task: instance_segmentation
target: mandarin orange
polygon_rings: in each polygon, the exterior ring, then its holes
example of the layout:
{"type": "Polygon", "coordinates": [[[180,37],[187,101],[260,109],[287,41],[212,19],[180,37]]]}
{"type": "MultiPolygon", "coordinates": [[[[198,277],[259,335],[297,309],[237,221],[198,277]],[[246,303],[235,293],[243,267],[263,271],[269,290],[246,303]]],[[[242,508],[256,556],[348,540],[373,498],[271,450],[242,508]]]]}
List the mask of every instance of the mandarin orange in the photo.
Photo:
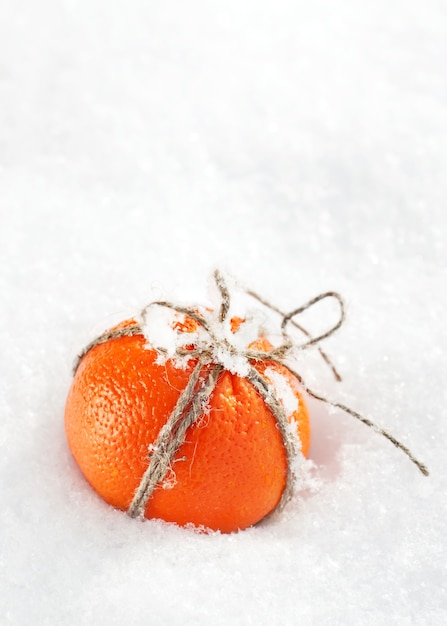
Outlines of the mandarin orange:
{"type": "MultiPolygon", "coordinates": [[[[158,518],[181,525],[192,525],[228,533],[256,524],[276,508],[286,487],[287,459],[284,443],[275,418],[249,380],[224,370],[221,374],[202,417],[187,432],[185,440],[173,458],[168,474],[152,494],[145,508],[145,518],[158,518]]],[[[184,369],[177,367],[171,359],[162,364],[157,363],[158,353],[148,345],[143,333],[111,339],[90,349],[81,360],[68,395],[65,411],[65,427],[69,447],[84,476],[93,488],[105,501],[122,510],[127,510],[149,464],[151,448],[186,386],[197,361],[192,358],[184,369]]],[[[274,388],[278,373],[296,398],[296,407],[288,418],[296,431],[297,442],[304,456],[308,454],[310,433],[308,413],[297,379],[279,363],[264,361],[253,364],[274,388]]],[[[266,339],[260,338],[250,347],[267,353],[272,347],[266,339]]],[[[190,332],[187,324],[179,330],[190,332]]],[[[233,330],[241,323],[235,319],[233,330]]],[[[133,322],[123,322],[121,328],[133,322]]]]}

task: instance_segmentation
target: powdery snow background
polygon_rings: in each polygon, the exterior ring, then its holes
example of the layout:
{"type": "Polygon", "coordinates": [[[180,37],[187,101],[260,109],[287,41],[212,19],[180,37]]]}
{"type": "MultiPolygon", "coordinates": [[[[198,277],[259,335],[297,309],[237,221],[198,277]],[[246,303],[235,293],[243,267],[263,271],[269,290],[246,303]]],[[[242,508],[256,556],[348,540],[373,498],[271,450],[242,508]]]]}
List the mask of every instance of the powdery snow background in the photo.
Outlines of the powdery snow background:
{"type": "MultiPolygon", "coordinates": [[[[0,10],[0,244],[1,342],[0,385],[1,444],[0,623],[19,625],[298,624],[439,625],[447,622],[446,579],[446,395],[447,9],[444,0],[312,0],[108,2],[97,0],[3,0],[0,10]],[[338,289],[348,301],[348,321],[339,334],[324,344],[345,377],[337,386],[319,360],[310,356],[299,367],[316,390],[356,408],[387,427],[429,465],[431,476],[425,479],[398,450],[350,417],[311,402],[314,438],[311,455],[320,489],[295,498],[281,518],[238,534],[205,536],[159,522],[136,523],[103,503],[85,484],[66,447],[62,416],[75,353],[100,331],[162,294],[206,303],[209,274],[215,266],[222,267],[288,311],[325,289],[338,289]]],[[[331,307],[314,317],[324,327],[333,315],[331,307]]]]}

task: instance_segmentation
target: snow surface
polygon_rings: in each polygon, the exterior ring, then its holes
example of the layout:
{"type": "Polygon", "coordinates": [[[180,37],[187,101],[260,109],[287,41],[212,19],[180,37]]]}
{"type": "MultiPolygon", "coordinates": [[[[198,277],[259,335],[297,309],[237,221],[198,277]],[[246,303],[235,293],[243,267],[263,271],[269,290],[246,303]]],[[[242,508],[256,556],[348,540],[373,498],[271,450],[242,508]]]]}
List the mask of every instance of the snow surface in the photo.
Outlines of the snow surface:
{"type": "MultiPolygon", "coordinates": [[[[0,534],[0,624],[50,625],[281,624],[439,625],[447,622],[446,575],[446,443],[447,177],[447,4],[442,0],[315,0],[199,1],[3,0],[0,7],[0,369],[1,523],[0,534]],[[320,487],[296,497],[281,517],[235,535],[202,535],[157,521],[138,523],[103,503],[87,486],[67,450],[62,416],[74,357],[92,337],[160,296],[206,304],[209,275],[220,266],[287,311],[322,291],[338,289],[348,301],[348,319],[341,331],[324,344],[345,378],[338,386],[317,354],[302,356],[298,365],[309,385],[333,399],[347,403],[385,426],[428,464],[432,475],[425,479],[400,451],[349,416],[312,401],[314,479],[320,487]]],[[[305,319],[319,331],[332,322],[333,309],[322,302],[305,319]]]]}

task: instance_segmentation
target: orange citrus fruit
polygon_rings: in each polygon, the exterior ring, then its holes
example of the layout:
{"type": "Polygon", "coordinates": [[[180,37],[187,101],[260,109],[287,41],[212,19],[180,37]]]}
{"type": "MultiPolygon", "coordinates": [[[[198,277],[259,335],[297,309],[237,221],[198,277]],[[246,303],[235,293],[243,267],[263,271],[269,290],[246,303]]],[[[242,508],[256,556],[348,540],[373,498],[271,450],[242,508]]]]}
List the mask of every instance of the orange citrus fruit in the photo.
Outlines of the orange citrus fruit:
{"type": "MultiPolygon", "coordinates": [[[[145,517],[229,532],[248,527],[258,522],[276,508],[286,487],[287,457],[283,441],[275,418],[251,383],[245,378],[224,370],[221,374],[203,416],[187,431],[185,440],[173,458],[168,474],[153,492],[145,508],[145,517]]],[[[156,363],[158,353],[147,345],[143,333],[111,339],[90,349],[81,360],[68,395],[65,411],[65,427],[69,447],[84,476],[96,492],[108,503],[123,510],[127,510],[150,462],[150,449],[174,408],[181,393],[186,387],[197,360],[191,358],[185,369],[178,368],[170,359],[163,365],[156,363]]],[[[284,367],[274,362],[263,361],[252,363],[269,382],[268,373],[273,370],[282,376],[297,400],[296,407],[288,420],[296,424],[297,441],[301,441],[301,451],[306,457],[309,446],[309,422],[307,409],[296,378],[284,367]]],[[[272,348],[266,339],[260,338],[249,347],[267,352],[272,348]]],[[[118,328],[135,322],[122,323],[118,328]]]]}

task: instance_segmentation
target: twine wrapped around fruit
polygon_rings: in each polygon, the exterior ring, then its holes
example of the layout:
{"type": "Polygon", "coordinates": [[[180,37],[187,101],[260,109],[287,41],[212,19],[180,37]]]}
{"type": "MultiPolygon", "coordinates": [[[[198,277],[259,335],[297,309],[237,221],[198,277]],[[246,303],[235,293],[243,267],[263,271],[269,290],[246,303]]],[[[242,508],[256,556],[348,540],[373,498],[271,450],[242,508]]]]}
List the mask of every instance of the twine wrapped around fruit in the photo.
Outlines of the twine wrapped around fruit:
{"type": "Polygon", "coordinates": [[[144,473],[127,512],[132,517],[142,517],[149,499],[156,487],[162,483],[172,466],[173,458],[185,439],[188,429],[195,424],[204,413],[220,375],[228,367],[228,363],[238,361],[241,374],[249,380],[273,415],[282,438],[287,460],[286,486],[276,509],[282,509],[291,496],[294,482],[293,461],[297,453],[297,446],[290,429],[289,422],[285,409],[272,386],[252,363],[273,362],[282,365],[299,381],[304,391],[310,396],[351,415],[383,436],[405,453],[424,475],[428,475],[428,468],[415,458],[409,449],[387,431],[345,405],[337,402],[333,402],[309,389],[302,377],[285,361],[292,352],[316,346],[322,357],[331,369],[337,381],[342,379],[319,343],[340,328],[345,318],[343,298],[334,291],[322,293],[289,313],[285,314],[252,291],[247,289],[247,294],[282,317],[281,325],[282,343],[277,347],[267,352],[247,348],[239,349],[227,337],[224,326],[229,314],[231,297],[225,281],[221,273],[216,269],[214,277],[220,296],[220,307],[217,315],[209,311],[202,312],[165,301],[152,302],[144,308],[141,315],[143,323],[105,332],[85,347],[77,358],[74,368],[75,373],[84,356],[95,346],[119,337],[142,335],[148,313],[154,307],[163,307],[193,320],[202,333],[202,339],[192,346],[176,347],[174,354],[169,354],[165,347],[151,346],[162,356],[177,359],[198,359],[188,382],[171,414],[160,431],[148,454],[149,465],[144,473]],[[340,315],[336,324],[320,335],[313,337],[294,318],[317,303],[327,298],[336,299],[340,308],[340,315]],[[306,336],[306,341],[298,345],[293,342],[288,331],[289,324],[295,326],[306,336]]]}

